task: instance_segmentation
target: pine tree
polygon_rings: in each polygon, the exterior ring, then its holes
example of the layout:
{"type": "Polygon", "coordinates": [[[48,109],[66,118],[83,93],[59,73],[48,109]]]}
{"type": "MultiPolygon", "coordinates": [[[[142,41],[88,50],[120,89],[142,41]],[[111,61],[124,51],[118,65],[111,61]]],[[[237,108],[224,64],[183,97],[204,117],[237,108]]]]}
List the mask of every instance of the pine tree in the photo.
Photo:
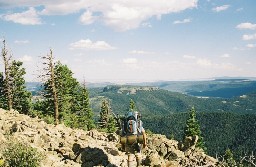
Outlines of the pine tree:
{"type": "MultiPolygon", "coordinates": [[[[93,113],[90,107],[89,98],[89,94],[85,86],[85,83],[82,87],[79,83],[73,76],[73,72],[69,69],[67,65],[64,65],[58,62],[54,66],[53,70],[54,72],[54,84],[56,92],[56,96],[58,101],[58,107],[59,119],[66,125],[73,128],[81,128],[85,130],[89,130],[95,127],[93,119],[93,113]]],[[[46,114],[53,114],[54,108],[54,95],[52,89],[51,76],[44,84],[44,94],[45,100],[44,105],[48,108],[43,112],[46,114]]]]}
{"type": "Polygon", "coordinates": [[[132,99],[130,100],[129,109],[131,111],[136,111],[136,108],[135,103],[132,99]]]}
{"type": "Polygon", "coordinates": [[[2,58],[3,56],[5,70],[4,75],[1,72],[0,79],[0,91],[1,93],[0,98],[0,102],[1,106],[5,109],[9,109],[9,110],[13,109],[17,110],[22,113],[27,114],[30,112],[31,106],[31,94],[30,92],[26,90],[25,83],[24,75],[26,74],[25,69],[22,67],[23,63],[19,61],[13,60],[11,60],[11,56],[8,53],[6,46],[5,40],[4,39],[3,44],[4,46],[2,50],[2,58]]]}
{"type": "Polygon", "coordinates": [[[103,101],[102,102],[100,114],[100,118],[99,123],[100,128],[107,128],[108,120],[109,122],[110,108],[108,102],[105,100],[103,101]]]}
{"type": "Polygon", "coordinates": [[[117,125],[116,127],[117,123],[113,116],[109,116],[109,118],[107,126],[107,131],[108,133],[112,133],[117,131],[117,125]]]}
{"type": "Polygon", "coordinates": [[[196,147],[201,148],[206,151],[206,149],[204,145],[203,138],[201,135],[200,125],[199,124],[196,118],[196,111],[194,107],[193,106],[189,112],[189,117],[186,122],[186,125],[184,129],[184,140],[185,138],[186,137],[193,136],[197,135],[198,137],[198,142],[196,143],[196,147]]]}
{"type": "Polygon", "coordinates": [[[54,63],[54,59],[52,50],[50,50],[50,54],[47,55],[42,58],[46,61],[43,64],[47,66],[44,68],[45,74],[41,76],[49,78],[48,79],[44,84],[44,96],[46,99],[46,107],[47,105],[46,111],[48,115],[52,110],[53,108],[54,116],[54,120],[56,125],[59,124],[59,108],[58,96],[56,88],[55,75],[54,67],[55,67],[54,63]],[[51,103],[52,102],[54,103],[51,103]]]}
{"type": "Polygon", "coordinates": [[[11,87],[11,92],[13,96],[12,99],[12,105],[15,110],[20,111],[20,112],[25,114],[29,114],[31,109],[32,104],[31,100],[31,96],[32,96],[30,92],[26,90],[24,75],[26,74],[25,70],[26,69],[22,67],[23,63],[22,62],[13,60],[10,66],[10,75],[9,77],[12,82],[11,87]]]}
{"type": "Polygon", "coordinates": [[[89,97],[89,93],[87,89],[86,90],[85,82],[81,85],[83,86],[79,86],[78,90],[74,99],[75,101],[74,107],[73,111],[78,111],[78,117],[79,127],[81,127],[85,130],[90,130],[94,128],[95,126],[93,118],[93,114],[92,110],[90,106],[89,97]]]}
{"type": "Polygon", "coordinates": [[[72,124],[72,122],[68,122],[69,114],[74,113],[75,115],[76,110],[72,110],[73,106],[75,107],[77,104],[78,106],[75,94],[76,96],[76,91],[79,91],[79,83],[73,76],[73,72],[69,69],[67,65],[64,65],[59,62],[57,62],[54,69],[55,73],[55,80],[56,90],[58,94],[57,97],[58,97],[60,118],[63,119],[66,124],[72,124]]]}
{"type": "Polygon", "coordinates": [[[224,158],[224,166],[231,167],[235,167],[236,166],[236,162],[233,156],[233,154],[230,149],[228,149],[225,151],[224,158]]]}

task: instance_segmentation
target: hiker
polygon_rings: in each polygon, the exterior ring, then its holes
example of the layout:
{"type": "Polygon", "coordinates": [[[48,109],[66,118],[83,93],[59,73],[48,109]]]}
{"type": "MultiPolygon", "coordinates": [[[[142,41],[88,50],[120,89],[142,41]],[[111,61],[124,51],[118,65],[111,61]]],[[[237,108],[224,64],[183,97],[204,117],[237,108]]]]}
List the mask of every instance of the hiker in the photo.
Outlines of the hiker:
{"type": "Polygon", "coordinates": [[[142,147],[145,148],[147,143],[146,142],[146,135],[145,130],[144,130],[142,121],[140,120],[140,116],[141,117],[137,111],[129,111],[123,120],[122,125],[122,132],[120,141],[122,145],[122,146],[128,155],[128,167],[130,167],[132,162],[132,154],[135,154],[137,165],[138,166],[140,166],[142,161],[141,150],[142,152],[142,147]]]}

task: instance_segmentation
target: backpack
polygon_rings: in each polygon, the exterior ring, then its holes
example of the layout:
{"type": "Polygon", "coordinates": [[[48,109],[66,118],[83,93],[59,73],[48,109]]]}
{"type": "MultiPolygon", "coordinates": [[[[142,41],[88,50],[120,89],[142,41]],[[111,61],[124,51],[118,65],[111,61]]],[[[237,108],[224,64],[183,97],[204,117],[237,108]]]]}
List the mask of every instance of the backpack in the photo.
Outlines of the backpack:
{"type": "Polygon", "coordinates": [[[141,122],[138,118],[138,116],[137,112],[129,112],[126,116],[126,117],[123,122],[122,129],[122,134],[125,135],[137,135],[139,130],[141,127],[141,122]]]}
{"type": "Polygon", "coordinates": [[[129,135],[133,135],[137,134],[137,118],[136,120],[135,116],[132,115],[127,118],[127,122],[125,126],[127,127],[125,127],[126,129],[126,134],[129,135]]]}
{"type": "Polygon", "coordinates": [[[141,133],[142,123],[138,117],[138,113],[136,112],[129,112],[123,120],[122,126],[122,130],[121,141],[119,141],[123,144],[127,144],[142,143],[143,141],[142,135],[141,133]]]}

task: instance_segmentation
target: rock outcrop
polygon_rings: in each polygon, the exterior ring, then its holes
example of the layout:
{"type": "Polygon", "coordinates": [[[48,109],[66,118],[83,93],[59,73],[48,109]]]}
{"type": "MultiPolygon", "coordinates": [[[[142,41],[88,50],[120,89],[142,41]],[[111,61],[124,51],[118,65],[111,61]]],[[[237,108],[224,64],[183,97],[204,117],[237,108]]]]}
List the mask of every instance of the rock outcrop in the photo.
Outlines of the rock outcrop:
{"type": "MultiPolygon", "coordinates": [[[[26,115],[20,114],[16,111],[7,111],[0,109],[0,145],[3,149],[5,144],[10,139],[24,142],[35,148],[40,152],[45,155],[45,157],[41,164],[42,167],[76,167],[105,166],[112,167],[127,166],[127,155],[123,152],[119,150],[120,146],[118,142],[119,138],[116,134],[109,134],[96,131],[98,130],[85,131],[78,129],[72,129],[67,127],[62,124],[56,126],[46,123],[42,120],[37,118],[32,118],[26,115]]],[[[177,141],[168,139],[162,135],[150,135],[148,138],[148,144],[147,148],[143,150],[143,166],[154,166],[158,167],[167,166],[171,167],[188,166],[206,166],[204,167],[216,166],[217,161],[213,158],[207,155],[201,150],[193,147],[193,143],[185,149],[180,149],[179,143],[177,141]]],[[[1,155],[1,148],[0,150],[0,157],[1,155]]]]}

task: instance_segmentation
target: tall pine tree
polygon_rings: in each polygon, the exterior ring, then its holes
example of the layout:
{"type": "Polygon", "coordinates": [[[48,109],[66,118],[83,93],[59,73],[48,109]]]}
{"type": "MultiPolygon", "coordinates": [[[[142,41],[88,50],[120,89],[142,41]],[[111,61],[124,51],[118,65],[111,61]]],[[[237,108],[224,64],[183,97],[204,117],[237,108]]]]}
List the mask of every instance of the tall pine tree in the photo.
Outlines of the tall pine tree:
{"type": "Polygon", "coordinates": [[[12,82],[11,83],[12,100],[12,104],[13,108],[14,109],[21,112],[21,113],[28,114],[30,113],[31,107],[32,106],[31,97],[32,97],[31,92],[27,91],[26,89],[24,75],[26,74],[25,70],[26,69],[22,67],[23,63],[22,62],[13,60],[10,66],[10,75],[9,77],[12,82]]]}
{"type": "Polygon", "coordinates": [[[72,111],[76,111],[78,118],[78,126],[84,129],[85,130],[90,130],[94,128],[95,128],[95,126],[93,118],[93,114],[92,110],[90,106],[89,95],[89,93],[86,87],[85,82],[83,82],[83,84],[77,88],[76,92],[75,90],[75,95],[73,95],[73,102],[74,100],[72,107],[73,105],[72,111]]]}
{"type": "Polygon", "coordinates": [[[109,118],[107,126],[107,131],[108,133],[112,133],[117,131],[117,122],[111,114],[109,117],[109,118]]]}
{"type": "Polygon", "coordinates": [[[66,124],[72,124],[72,122],[68,122],[69,114],[70,114],[76,111],[72,111],[72,107],[78,105],[74,103],[77,101],[72,99],[75,99],[76,91],[79,91],[79,83],[73,76],[73,72],[69,69],[67,65],[64,65],[59,62],[57,62],[54,69],[55,73],[55,82],[57,94],[59,105],[60,118],[63,119],[66,124]]]}
{"type": "Polygon", "coordinates": [[[131,99],[130,98],[129,109],[131,111],[136,111],[137,110],[135,104],[135,102],[131,99]]]}
{"type": "Polygon", "coordinates": [[[25,69],[22,67],[23,63],[19,61],[13,60],[11,60],[11,56],[8,53],[6,46],[5,39],[3,42],[2,55],[4,63],[5,71],[3,76],[3,73],[0,74],[0,93],[1,91],[0,100],[0,105],[5,109],[13,109],[17,110],[22,113],[27,114],[30,112],[31,108],[31,94],[30,92],[26,90],[24,75],[26,74],[25,69]]]}
{"type": "Polygon", "coordinates": [[[59,109],[58,94],[56,89],[55,74],[55,67],[53,53],[52,49],[50,49],[50,54],[45,55],[47,56],[42,57],[45,62],[42,63],[45,65],[44,72],[46,73],[42,75],[43,78],[47,78],[47,80],[44,84],[44,90],[43,94],[46,100],[45,101],[45,109],[44,114],[48,114],[51,115],[53,111],[54,117],[55,125],[59,124],[59,109]]]}
{"type": "Polygon", "coordinates": [[[99,125],[100,128],[106,130],[108,133],[112,133],[116,131],[117,129],[117,122],[113,115],[112,114],[111,108],[109,102],[108,104],[107,100],[103,100],[102,103],[100,114],[99,125]]]}
{"type": "Polygon", "coordinates": [[[186,122],[186,125],[184,129],[184,140],[186,136],[187,137],[188,137],[197,135],[198,137],[198,142],[196,143],[196,147],[201,148],[206,151],[206,147],[205,149],[203,138],[201,134],[200,126],[196,118],[196,111],[194,107],[193,106],[189,112],[189,117],[186,122]]]}
{"type": "Polygon", "coordinates": [[[81,128],[85,130],[89,130],[94,128],[93,113],[90,107],[89,100],[89,94],[85,86],[81,86],[77,80],[73,76],[73,72],[69,69],[67,65],[64,65],[57,61],[53,68],[54,84],[52,83],[51,76],[44,84],[44,95],[45,99],[44,104],[46,110],[43,112],[47,115],[53,115],[55,107],[54,93],[52,88],[53,84],[55,86],[56,96],[58,103],[57,107],[59,115],[58,119],[59,119],[66,125],[73,128],[81,128]]]}
{"type": "Polygon", "coordinates": [[[228,167],[233,167],[237,166],[236,163],[236,162],[233,155],[232,151],[229,149],[228,148],[225,152],[224,157],[223,155],[224,161],[223,166],[228,167]]]}
{"type": "Polygon", "coordinates": [[[99,124],[100,128],[107,128],[107,126],[109,119],[110,111],[111,113],[110,108],[108,102],[105,100],[102,101],[102,102],[100,114],[99,124]]]}

